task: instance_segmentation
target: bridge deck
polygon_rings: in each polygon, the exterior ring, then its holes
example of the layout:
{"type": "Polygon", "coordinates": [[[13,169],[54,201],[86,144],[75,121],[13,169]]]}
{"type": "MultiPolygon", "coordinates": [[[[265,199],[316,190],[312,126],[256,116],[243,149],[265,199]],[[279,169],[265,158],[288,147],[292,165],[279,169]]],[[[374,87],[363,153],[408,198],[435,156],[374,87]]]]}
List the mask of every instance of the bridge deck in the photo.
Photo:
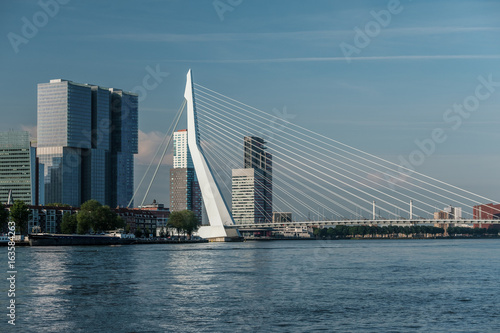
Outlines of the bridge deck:
{"type": "Polygon", "coordinates": [[[486,220],[468,219],[452,220],[448,219],[444,220],[426,219],[417,219],[407,220],[409,219],[399,220],[392,219],[386,220],[377,220],[363,219],[361,220],[345,220],[323,221],[295,221],[291,222],[269,223],[239,224],[229,226],[225,226],[225,228],[234,228],[238,229],[255,228],[267,228],[289,226],[325,226],[348,225],[400,225],[407,226],[423,224],[448,223],[473,224],[500,224],[500,220],[486,220]]]}

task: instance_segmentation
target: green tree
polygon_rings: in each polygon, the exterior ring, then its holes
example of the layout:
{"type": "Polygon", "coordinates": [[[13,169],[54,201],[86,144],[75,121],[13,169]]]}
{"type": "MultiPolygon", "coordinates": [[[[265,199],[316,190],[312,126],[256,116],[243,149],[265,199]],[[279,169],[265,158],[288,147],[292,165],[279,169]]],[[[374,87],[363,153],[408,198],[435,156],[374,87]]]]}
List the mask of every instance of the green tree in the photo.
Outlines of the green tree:
{"type": "Polygon", "coordinates": [[[93,220],[92,229],[97,232],[105,231],[109,230],[113,230],[123,226],[123,220],[115,212],[111,210],[109,206],[99,206],[96,210],[91,213],[93,220]]]}
{"type": "Polygon", "coordinates": [[[30,212],[27,205],[22,201],[18,200],[16,200],[13,205],[10,212],[10,217],[12,221],[16,223],[16,229],[22,234],[27,231],[27,224],[30,216],[30,212]]]}
{"type": "Polygon", "coordinates": [[[200,222],[196,216],[192,211],[186,210],[171,212],[167,225],[172,228],[176,229],[178,234],[179,234],[183,231],[191,237],[192,233],[198,230],[200,226],[200,222]]]}
{"type": "Polygon", "coordinates": [[[107,206],[103,206],[97,200],[89,200],[82,205],[77,215],[77,233],[82,234],[88,233],[91,229],[95,232],[100,232],[124,227],[125,223],[123,219],[107,206]]]}
{"type": "Polygon", "coordinates": [[[89,233],[92,227],[93,223],[93,216],[92,211],[86,210],[80,210],[77,215],[77,233],[80,234],[84,234],[89,233]]]}
{"type": "Polygon", "coordinates": [[[1,202],[0,205],[0,232],[6,232],[7,230],[8,223],[9,217],[9,212],[6,208],[1,202]]]}
{"type": "MultiPolygon", "coordinates": [[[[124,230],[126,234],[129,234],[130,232],[130,225],[128,224],[126,224],[124,230]]],[[[124,222],[122,218],[123,223],[125,223],[125,220],[124,222]]]]}
{"type": "Polygon", "coordinates": [[[61,226],[61,230],[63,234],[72,234],[76,233],[78,223],[76,214],[72,214],[68,212],[65,212],[63,216],[61,226]]]}
{"type": "Polygon", "coordinates": [[[136,233],[134,233],[137,238],[138,238],[142,237],[143,233],[141,229],[139,228],[141,227],[138,227],[135,232],[136,233]]]}
{"type": "Polygon", "coordinates": [[[127,225],[125,221],[122,217],[117,214],[116,214],[115,218],[115,222],[114,229],[123,228],[125,228],[127,225]]]}

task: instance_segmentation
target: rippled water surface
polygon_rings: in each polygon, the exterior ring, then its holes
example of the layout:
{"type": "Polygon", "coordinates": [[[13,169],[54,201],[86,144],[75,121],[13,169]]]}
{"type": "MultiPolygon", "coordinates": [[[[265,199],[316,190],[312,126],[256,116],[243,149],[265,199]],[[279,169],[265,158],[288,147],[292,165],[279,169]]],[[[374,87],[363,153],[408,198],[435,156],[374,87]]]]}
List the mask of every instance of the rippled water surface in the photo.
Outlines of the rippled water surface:
{"type": "Polygon", "coordinates": [[[374,240],[370,241],[287,241],[203,244],[145,245],[106,247],[45,247],[17,249],[17,317],[15,329],[6,324],[7,282],[2,282],[1,308],[5,309],[0,327],[1,332],[286,332],[500,332],[500,240],[374,240]]]}

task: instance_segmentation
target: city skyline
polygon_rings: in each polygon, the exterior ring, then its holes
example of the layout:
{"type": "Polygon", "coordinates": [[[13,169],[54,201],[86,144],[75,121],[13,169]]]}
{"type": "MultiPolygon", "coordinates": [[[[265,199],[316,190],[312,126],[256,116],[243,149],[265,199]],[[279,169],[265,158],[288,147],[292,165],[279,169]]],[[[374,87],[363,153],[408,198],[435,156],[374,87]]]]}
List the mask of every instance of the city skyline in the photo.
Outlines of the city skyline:
{"type": "MultiPolygon", "coordinates": [[[[57,12],[27,37],[23,35],[24,16],[28,22],[45,10],[34,1],[8,4],[2,14],[3,49],[1,67],[6,79],[0,93],[9,117],[2,122],[0,130],[33,128],[36,124],[36,84],[57,77],[83,82],[98,82],[104,86],[119,86],[126,90],[135,90],[141,95],[140,126],[140,145],[135,178],[140,178],[182,100],[182,89],[185,71],[192,66],[198,82],[272,114],[397,163],[399,156],[408,157],[437,127],[445,130],[447,140],[439,144],[418,171],[489,197],[498,198],[498,191],[491,181],[497,179],[495,166],[500,160],[497,142],[500,138],[498,131],[500,96],[496,85],[488,98],[480,101],[479,108],[456,121],[446,112],[475,94],[480,78],[500,82],[499,49],[495,37],[500,29],[496,15],[500,4],[486,1],[401,2],[389,19],[380,15],[388,10],[388,1],[344,3],[318,2],[313,6],[296,1],[244,2],[222,13],[211,4],[146,2],[138,7],[125,1],[118,12],[111,5],[94,2],[60,4],[57,12]],[[364,44],[359,30],[377,26],[372,22],[380,22],[380,31],[374,30],[364,44]],[[352,45],[359,51],[348,62],[341,46],[352,45]],[[16,52],[8,33],[23,37],[29,42],[19,44],[16,52]],[[436,14],[443,12],[453,14],[446,18],[436,14]],[[42,60],[45,66],[35,66],[42,60]]],[[[168,190],[154,186],[149,198],[168,203],[168,190]]],[[[158,179],[162,184],[167,181],[171,154],[158,179]]]]}

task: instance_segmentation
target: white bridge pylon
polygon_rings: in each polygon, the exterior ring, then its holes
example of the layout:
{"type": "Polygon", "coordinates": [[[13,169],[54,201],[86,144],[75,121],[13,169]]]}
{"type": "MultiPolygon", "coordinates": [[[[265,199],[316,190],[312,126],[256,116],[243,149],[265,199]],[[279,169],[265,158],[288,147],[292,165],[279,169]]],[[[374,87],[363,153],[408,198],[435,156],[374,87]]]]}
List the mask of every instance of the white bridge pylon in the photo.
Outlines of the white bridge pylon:
{"type": "Polygon", "coordinates": [[[199,137],[194,94],[193,90],[192,73],[190,68],[187,75],[185,92],[184,96],[186,100],[187,110],[188,145],[199,184],[201,190],[202,198],[208,217],[209,225],[200,227],[198,234],[203,238],[224,240],[228,237],[232,238],[241,236],[236,229],[226,229],[225,226],[232,226],[235,224],[231,214],[222,196],[219,188],[214,178],[207,161],[200,148],[199,143],[199,137]]]}

